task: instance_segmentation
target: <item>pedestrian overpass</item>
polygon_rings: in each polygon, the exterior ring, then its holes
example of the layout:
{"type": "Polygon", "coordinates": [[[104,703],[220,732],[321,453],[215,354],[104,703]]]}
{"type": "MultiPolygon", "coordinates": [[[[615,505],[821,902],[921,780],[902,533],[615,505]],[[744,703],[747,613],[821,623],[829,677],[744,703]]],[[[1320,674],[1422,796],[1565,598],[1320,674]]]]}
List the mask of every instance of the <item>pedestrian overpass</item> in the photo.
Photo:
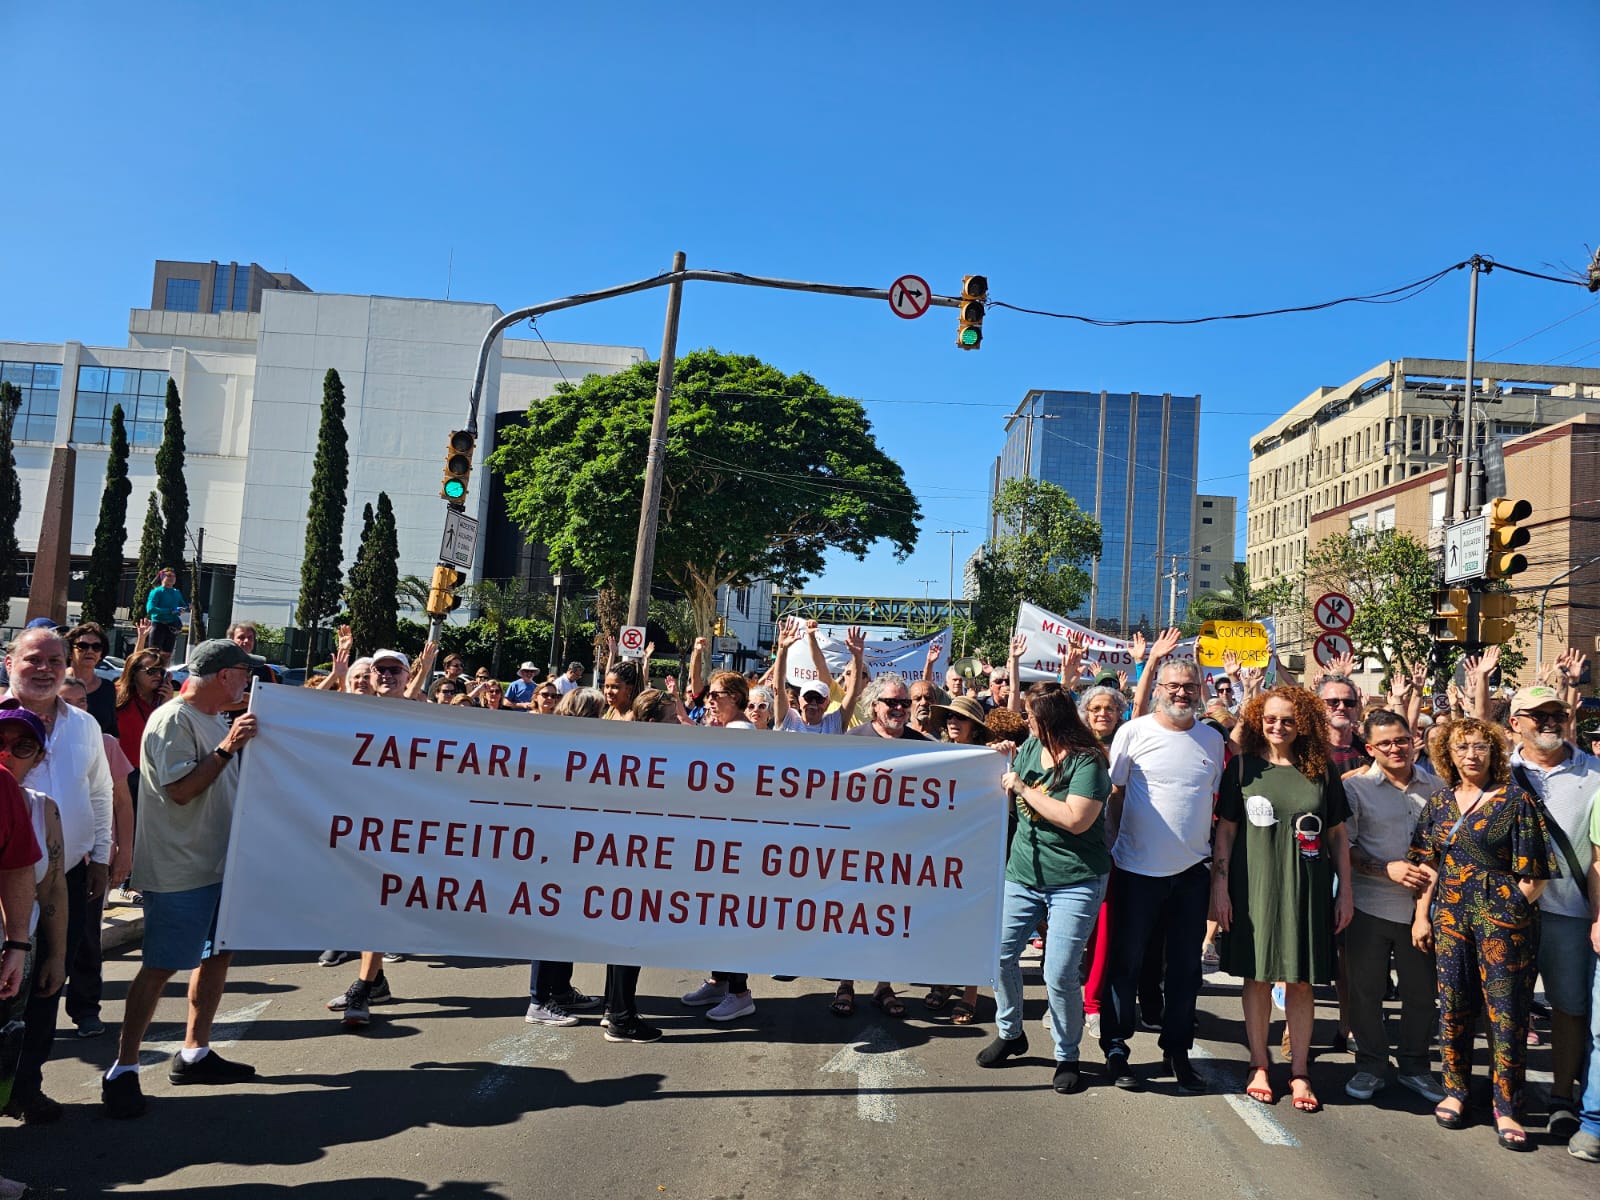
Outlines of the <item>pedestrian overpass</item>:
{"type": "Polygon", "coordinates": [[[864,596],[773,592],[773,623],[789,617],[817,620],[820,624],[837,626],[922,627],[950,624],[952,613],[963,618],[971,618],[971,603],[965,599],[956,599],[953,604],[944,597],[931,598],[864,596]]]}

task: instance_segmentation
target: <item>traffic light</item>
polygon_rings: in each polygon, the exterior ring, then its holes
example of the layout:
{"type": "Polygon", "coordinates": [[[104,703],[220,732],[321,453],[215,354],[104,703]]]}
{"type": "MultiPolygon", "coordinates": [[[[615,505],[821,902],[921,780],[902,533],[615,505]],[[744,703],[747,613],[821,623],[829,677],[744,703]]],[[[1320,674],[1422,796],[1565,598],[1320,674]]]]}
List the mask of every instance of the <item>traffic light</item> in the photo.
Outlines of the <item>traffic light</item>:
{"type": "Polygon", "coordinates": [[[1480,621],[1477,641],[1483,644],[1503,644],[1512,640],[1516,633],[1515,615],[1518,608],[1516,597],[1504,592],[1484,592],[1478,596],[1480,621]]]}
{"type": "Polygon", "coordinates": [[[1525,571],[1529,565],[1526,557],[1516,551],[1527,545],[1532,537],[1529,530],[1519,527],[1517,523],[1528,519],[1532,513],[1531,504],[1525,499],[1513,500],[1502,497],[1490,501],[1485,510],[1488,520],[1488,546],[1485,576],[1490,579],[1505,578],[1525,571]]]}
{"type": "Polygon", "coordinates": [[[1430,636],[1434,642],[1469,643],[1469,611],[1471,598],[1467,588],[1453,588],[1436,590],[1433,594],[1433,616],[1430,620],[1430,636]]]}
{"type": "Polygon", "coordinates": [[[455,591],[467,581],[465,573],[452,567],[440,564],[434,568],[426,609],[431,616],[443,619],[461,604],[461,598],[455,591]]]}
{"type": "Polygon", "coordinates": [[[449,436],[440,496],[452,504],[463,505],[466,494],[476,439],[474,434],[465,430],[453,431],[449,436]]]}
{"type": "Polygon", "coordinates": [[[959,322],[957,345],[964,350],[974,350],[980,348],[987,295],[987,278],[980,275],[968,275],[963,278],[962,296],[958,311],[959,322]]]}

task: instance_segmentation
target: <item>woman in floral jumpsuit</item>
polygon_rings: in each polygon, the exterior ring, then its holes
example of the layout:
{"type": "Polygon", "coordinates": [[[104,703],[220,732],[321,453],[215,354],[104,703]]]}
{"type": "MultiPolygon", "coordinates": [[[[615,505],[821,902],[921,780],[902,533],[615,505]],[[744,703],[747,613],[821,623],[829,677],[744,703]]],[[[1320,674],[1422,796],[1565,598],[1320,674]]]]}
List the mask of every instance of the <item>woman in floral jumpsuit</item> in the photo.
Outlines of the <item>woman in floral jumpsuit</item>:
{"type": "Polygon", "coordinates": [[[1532,1149],[1517,1118],[1524,1076],[1527,1029],[1536,973],[1539,930],[1537,900],[1548,879],[1560,872],[1537,802],[1510,780],[1509,743],[1503,729],[1472,718],[1447,723],[1429,736],[1432,758],[1447,785],[1430,799],[1419,819],[1409,857],[1435,872],[1435,881],[1418,899],[1412,939],[1420,950],[1436,951],[1442,1072],[1447,1098],[1434,1110],[1437,1122],[1448,1129],[1464,1126],[1474,1033],[1480,1011],[1487,1013],[1498,1140],[1508,1150],[1532,1149]]]}

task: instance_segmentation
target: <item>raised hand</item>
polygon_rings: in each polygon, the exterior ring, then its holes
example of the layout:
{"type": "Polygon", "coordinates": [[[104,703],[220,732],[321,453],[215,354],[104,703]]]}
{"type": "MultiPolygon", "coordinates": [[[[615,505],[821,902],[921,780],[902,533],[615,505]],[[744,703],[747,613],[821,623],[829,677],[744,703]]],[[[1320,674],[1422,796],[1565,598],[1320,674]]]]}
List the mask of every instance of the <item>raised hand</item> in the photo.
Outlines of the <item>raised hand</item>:
{"type": "Polygon", "coordinates": [[[930,643],[927,649],[925,657],[927,663],[931,664],[939,658],[942,652],[942,642],[937,639],[930,643]]]}
{"type": "Polygon", "coordinates": [[[1353,676],[1355,669],[1355,661],[1353,653],[1346,653],[1335,657],[1328,666],[1326,673],[1342,675],[1348,678],[1353,676]]]}
{"type": "Polygon", "coordinates": [[[1170,655],[1182,639],[1181,629],[1175,627],[1169,627],[1160,634],[1150,646],[1150,656],[1152,664],[1156,664],[1170,655]]]}
{"type": "MultiPolygon", "coordinates": [[[[803,638],[808,632],[807,627],[797,623],[786,623],[779,629],[778,642],[779,647],[784,649],[791,647],[803,638]]],[[[697,645],[704,640],[697,639],[697,645]]]]}
{"type": "Polygon", "coordinates": [[[1009,649],[1011,660],[1019,660],[1027,651],[1028,639],[1025,634],[1015,633],[1010,641],[1009,649]]]}
{"type": "Polygon", "coordinates": [[[1071,689],[1077,685],[1082,671],[1087,639],[1074,636],[1069,638],[1068,648],[1062,659],[1060,682],[1063,688],[1071,689]]]}
{"type": "Polygon", "coordinates": [[[643,653],[644,660],[649,660],[654,656],[655,648],[655,642],[651,641],[646,644],[643,653]]]}
{"type": "Polygon", "coordinates": [[[847,631],[845,639],[846,647],[854,657],[864,652],[866,642],[864,631],[859,627],[851,626],[847,631]]]}
{"type": "Polygon", "coordinates": [[[1118,670],[1117,674],[1119,689],[1125,691],[1129,684],[1130,680],[1130,676],[1126,671],[1118,670]]]}
{"type": "Polygon", "coordinates": [[[1223,668],[1225,675],[1231,678],[1238,678],[1242,664],[1236,652],[1232,650],[1226,650],[1223,655],[1223,668]]]}
{"type": "Polygon", "coordinates": [[[1139,664],[1144,661],[1147,651],[1147,643],[1142,631],[1135,631],[1129,643],[1129,653],[1134,664],[1139,664]]]}

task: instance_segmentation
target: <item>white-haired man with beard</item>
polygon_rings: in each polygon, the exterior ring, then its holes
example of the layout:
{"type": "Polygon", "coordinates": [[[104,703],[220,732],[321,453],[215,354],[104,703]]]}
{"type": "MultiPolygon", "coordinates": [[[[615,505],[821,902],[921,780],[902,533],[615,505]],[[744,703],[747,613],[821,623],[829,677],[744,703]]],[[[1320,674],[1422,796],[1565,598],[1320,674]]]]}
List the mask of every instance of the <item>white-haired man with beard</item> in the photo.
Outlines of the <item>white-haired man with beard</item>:
{"type": "Polygon", "coordinates": [[[1116,828],[1108,902],[1111,936],[1106,967],[1107,1004],[1103,1004],[1101,1044],[1111,1081],[1121,1089],[1139,1090],[1143,1082],[1131,1070],[1128,1043],[1136,1026],[1139,978],[1153,930],[1165,926],[1165,1002],[1160,1040],[1165,1073],[1174,1075],[1182,1091],[1203,1092],[1206,1084],[1189,1062],[1210,893],[1209,846],[1214,802],[1224,762],[1223,735],[1197,719],[1202,693],[1201,673],[1193,661],[1169,659],[1158,666],[1153,713],[1125,722],[1115,734],[1110,753],[1110,827],[1116,828]]]}

